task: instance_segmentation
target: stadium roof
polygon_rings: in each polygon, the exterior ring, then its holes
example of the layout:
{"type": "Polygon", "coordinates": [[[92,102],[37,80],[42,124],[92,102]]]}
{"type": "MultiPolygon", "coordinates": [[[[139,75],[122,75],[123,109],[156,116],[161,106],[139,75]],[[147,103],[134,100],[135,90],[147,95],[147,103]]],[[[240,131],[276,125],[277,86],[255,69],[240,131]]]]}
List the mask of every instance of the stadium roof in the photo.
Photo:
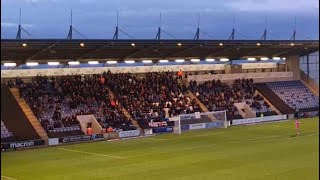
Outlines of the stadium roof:
{"type": "Polygon", "coordinates": [[[198,58],[204,59],[207,58],[217,58],[226,57],[230,59],[239,59],[249,57],[287,57],[293,55],[305,55],[319,50],[319,41],[317,40],[230,40],[143,40],[134,39],[130,40],[107,40],[87,39],[83,40],[77,39],[68,40],[64,39],[27,39],[23,40],[1,39],[1,61],[13,61],[19,63],[23,63],[27,61],[37,60],[38,62],[52,60],[64,61],[77,60],[82,61],[93,60],[116,60],[133,59],[137,60],[142,59],[157,59],[198,58]]]}

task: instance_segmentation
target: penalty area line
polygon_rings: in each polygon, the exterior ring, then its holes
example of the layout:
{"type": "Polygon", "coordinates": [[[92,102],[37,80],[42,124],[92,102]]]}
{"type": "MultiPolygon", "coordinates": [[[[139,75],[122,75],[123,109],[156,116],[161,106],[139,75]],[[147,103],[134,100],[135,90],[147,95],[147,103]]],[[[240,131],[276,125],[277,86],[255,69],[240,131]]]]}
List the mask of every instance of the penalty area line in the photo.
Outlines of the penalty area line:
{"type": "MultiPolygon", "coordinates": [[[[295,139],[303,137],[313,136],[314,135],[319,134],[319,132],[314,132],[316,133],[306,134],[299,135],[292,137],[285,137],[284,135],[282,136],[268,136],[271,137],[280,137],[278,138],[266,138],[256,139],[252,139],[240,141],[232,141],[227,143],[244,143],[257,142],[261,142],[276,141],[290,139],[295,139]]],[[[286,136],[288,135],[287,133],[286,136]]]]}
{"type": "Polygon", "coordinates": [[[17,180],[17,179],[6,176],[2,176],[1,174],[1,180],[3,178],[11,180],[17,180]]]}
{"type": "MultiPolygon", "coordinates": [[[[270,138],[269,139],[263,138],[259,138],[243,141],[239,140],[222,143],[224,144],[241,143],[259,142],[274,141],[279,141],[289,139],[295,139],[314,135],[319,134],[319,132],[315,132],[315,133],[308,134],[296,136],[297,137],[284,137],[284,135],[288,136],[287,135],[289,134],[285,134],[279,136],[266,136],[270,138]],[[271,139],[270,137],[277,137],[271,139]]],[[[132,158],[148,156],[161,154],[166,153],[170,153],[189,150],[195,149],[199,149],[207,147],[217,146],[218,144],[212,143],[214,144],[206,144],[208,145],[190,147],[180,149],[169,151],[157,153],[141,154],[142,155],[131,156],[125,157],[128,158],[132,158]]]]}
{"type": "Polygon", "coordinates": [[[165,141],[185,139],[197,137],[212,136],[210,135],[220,134],[224,134],[228,132],[214,132],[212,133],[208,133],[196,135],[181,137],[166,138],[150,137],[146,139],[149,139],[154,140],[165,141]]]}
{"type": "Polygon", "coordinates": [[[74,152],[78,153],[87,154],[99,156],[107,157],[111,158],[124,159],[124,157],[116,156],[109,155],[97,153],[88,152],[84,151],[75,150],[63,148],[57,148],[57,149],[65,151],[74,152]]]}
{"type": "MultiPolygon", "coordinates": [[[[75,150],[63,148],[57,148],[57,149],[65,151],[80,153],[106,157],[113,158],[121,159],[134,158],[148,156],[157,155],[165,153],[170,153],[189,150],[195,149],[199,149],[212,146],[216,146],[220,144],[218,144],[212,143],[214,144],[209,144],[201,146],[188,147],[174,150],[164,152],[156,153],[148,153],[139,155],[123,157],[117,156],[108,155],[104,154],[95,153],[83,151],[75,150]]],[[[275,141],[279,141],[289,139],[296,139],[304,137],[311,136],[318,134],[319,134],[319,132],[315,132],[313,133],[301,135],[294,137],[283,137],[288,135],[289,134],[284,134],[277,136],[268,136],[264,138],[257,138],[245,140],[239,140],[231,141],[223,143],[222,144],[242,143],[259,142],[275,141]]]]}

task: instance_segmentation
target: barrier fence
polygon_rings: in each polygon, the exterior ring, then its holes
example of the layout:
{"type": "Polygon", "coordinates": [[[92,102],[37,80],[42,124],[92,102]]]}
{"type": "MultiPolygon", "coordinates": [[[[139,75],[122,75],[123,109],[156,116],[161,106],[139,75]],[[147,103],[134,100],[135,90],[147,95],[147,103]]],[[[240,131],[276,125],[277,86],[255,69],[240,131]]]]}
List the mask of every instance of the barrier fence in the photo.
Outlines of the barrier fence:
{"type": "Polygon", "coordinates": [[[232,125],[237,125],[248,124],[264,122],[275,121],[286,120],[288,116],[286,115],[276,115],[274,116],[257,117],[255,118],[242,119],[232,120],[232,125]]]}
{"type": "MultiPolygon", "coordinates": [[[[165,133],[173,133],[174,128],[170,126],[165,127],[160,127],[149,129],[143,131],[136,130],[116,132],[101,134],[95,134],[91,136],[87,135],[71,136],[67,137],[55,138],[49,138],[48,143],[49,146],[80,142],[86,141],[103,140],[108,140],[128,138],[146,136],[154,134],[165,133]]],[[[286,114],[284,115],[279,115],[253,118],[232,120],[228,126],[233,125],[241,125],[257,123],[265,122],[278,121],[285,120],[292,117],[286,114]]],[[[29,141],[25,141],[6,143],[1,143],[1,150],[14,149],[19,149],[24,148],[41,146],[45,145],[45,140],[31,140],[29,141]]],[[[223,122],[208,122],[204,123],[197,123],[193,124],[181,125],[181,130],[192,130],[212,128],[217,128],[223,126],[223,122]]]]}
{"type": "Polygon", "coordinates": [[[31,140],[27,141],[22,141],[6,143],[1,143],[1,150],[18,149],[32,147],[45,145],[45,141],[43,140],[31,140]]]}

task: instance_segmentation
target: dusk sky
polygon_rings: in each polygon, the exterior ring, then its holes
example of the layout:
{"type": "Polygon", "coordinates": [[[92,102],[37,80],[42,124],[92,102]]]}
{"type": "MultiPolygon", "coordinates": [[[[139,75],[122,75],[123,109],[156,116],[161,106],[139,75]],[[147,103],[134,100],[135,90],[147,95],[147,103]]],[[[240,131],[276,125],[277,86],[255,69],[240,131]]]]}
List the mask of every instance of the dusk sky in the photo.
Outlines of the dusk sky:
{"type": "MultiPolygon", "coordinates": [[[[73,9],[73,26],[84,35],[90,39],[108,39],[112,38],[116,24],[116,11],[119,11],[119,25],[121,29],[136,39],[154,39],[159,25],[159,14],[162,13],[162,28],[167,32],[171,34],[178,39],[188,39],[193,38],[197,27],[197,17],[200,13],[200,27],[202,32],[199,38],[206,39],[228,39],[234,26],[236,30],[236,39],[259,39],[261,36],[266,26],[266,16],[268,20],[267,26],[270,33],[268,39],[289,39],[294,29],[294,20],[296,16],[297,39],[319,39],[319,0],[200,0],[1,0],[1,38],[15,38],[19,17],[19,8],[22,8],[22,26],[36,38],[66,38],[70,23],[70,10],[73,9]]],[[[163,39],[171,39],[173,38],[163,33],[163,39]]],[[[124,34],[120,34],[120,39],[129,39],[124,34]]],[[[22,38],[33,38],[24,33],[22,38]]],[[[75,33],[73,38],[82,38],[75,33]]]]}

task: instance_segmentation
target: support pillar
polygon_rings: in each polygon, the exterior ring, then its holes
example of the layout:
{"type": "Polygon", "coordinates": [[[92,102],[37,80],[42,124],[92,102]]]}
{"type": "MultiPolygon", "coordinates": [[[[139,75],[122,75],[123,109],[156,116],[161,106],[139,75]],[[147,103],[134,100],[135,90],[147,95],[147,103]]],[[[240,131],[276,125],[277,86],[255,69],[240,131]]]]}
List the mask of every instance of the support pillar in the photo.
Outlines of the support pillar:
{"type": "Polygon", "coordinates": [[[293,72],[293,76],[295,80],[300,80],[300,65],[299,56],[289,56],[286,60],[286,64],[288,68],[288,71],[292,71],[293,72]]]}

